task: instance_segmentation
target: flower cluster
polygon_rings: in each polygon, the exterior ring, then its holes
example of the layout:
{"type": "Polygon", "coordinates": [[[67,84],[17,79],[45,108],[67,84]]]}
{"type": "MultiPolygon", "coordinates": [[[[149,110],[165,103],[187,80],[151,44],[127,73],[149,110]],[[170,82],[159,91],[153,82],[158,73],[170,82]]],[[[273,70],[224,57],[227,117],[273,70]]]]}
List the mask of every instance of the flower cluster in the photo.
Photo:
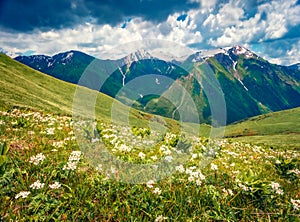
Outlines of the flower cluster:
{"type": "Polygon", "coordinates": [[[61,185],[60,183],[56,181],[57,182],[52,183],[54,184],[49,184],[49,188],[54,189],[58,189],[62,186],[61,185]]]}
{"type": "Polygon", "coordinates": [[[295,210],[299,210],[300,208],[300,200],[297,200],[291,199],[291,204],[292,202],[293,207],[295,210]]]}
{"type": "Polygon", "coordinates": [[[22,191],[16,195],[15,198],[16,199],[17,199],[21,197],[24,199],[25,198],[30,194],[30,191],[22,191]]]}
{"type": "Polygon", "coordinates": [[[284,195],[282,194],[284,193],[282,189],[280,189],[280,184],[276,182],[271,182],[270,186],[271,186],[273,192],[274,192],[280,195],[284,195]]]}
{"type": "Polygon", "coordinates": [[[72,171],[76,170],[77,166],[77,165],[79,162],[81,155],[81,151],[72,151],[70,155],[67,163],[63,168],[63,170],[74,170],[72,171]]]}
{"type": "Polygon", "coordinates": [[[40,153],[35,156],[32,156],[29,161],[29,162],[35,164],[33,165],[37,165],[41,162],[46,158],[44,154],[40,153]]]}
{"type": "Polygon", "coordinates": [[[32,185],[31,183],[30,187],[32,189],[40,189],[44,187],[44,183],[41,183],[40,180],[35,181],[32,185]]]}

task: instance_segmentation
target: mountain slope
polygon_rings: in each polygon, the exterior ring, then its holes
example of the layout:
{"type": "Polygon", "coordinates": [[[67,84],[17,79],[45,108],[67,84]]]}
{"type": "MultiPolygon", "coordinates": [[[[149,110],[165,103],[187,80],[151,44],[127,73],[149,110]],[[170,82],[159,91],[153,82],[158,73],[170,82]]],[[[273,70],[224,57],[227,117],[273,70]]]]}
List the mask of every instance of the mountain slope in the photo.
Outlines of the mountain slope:
{"type": "MultiPolygon", "coordinates": [[[[43,74],[20,63],[15,61],[7,56],[0,53],[0,109],[10,109],[15,106],[33,109],[41,111],[41,110],[59,114],[59,113],[71,115],[74,96],[77,86],[43,74]]],[[[116,116],[127,120],[127,115],[128,115],[132,125],[146,126],[150,118],[155,118],[154,116],[131,109],[129,114],[123,111],[128,109],[128,107],[108,96],[99,92],[82,87],[78,87],[82,90],[98,97],[95,106],[96,119],[106,122],[111,122],[111,108],[113,104],[117,105],[118,109],[114,111],[116,116]]],[[[178,124],[174,121],[165,119],[166,122],[171,129],[176,130],[178,129],[178,124]]]]}
{"type": "MultiPolygon", "coordinates": [[[[99,91],[116,98],[120,101],[137,109],[171,118],[180,119],[177,104],[182,108],[186,106],[185,100],[187,95],[191,95],[199,114],[200,122],[208,123],[212,122],[210,103],[206,94],[201,85],[190,73],[194,70],[205,70],[204,66],[208,65],[215,75],[222,89],[226,103],[227,123],[231,123],[254,116],[270,112],[294,108],[300,106],[300,71],[293,66],[288,67],[271,64],[247,49],[240,46],[235,46],[206,52],[199,52],[192,55],[184,61],[166,61],[155,58],[144,50],[135,52],[119,60],[98,60],[103,63],[108,62],[115,67],[106,80],[99,91]],[[169,101],[164,97],[172,88],[176,84],[181,84],[188,92],[184,94],[178,94],[174,101],[169,101]],[[195,68],[185,69],[186,64],[195,68]],[[131,85],[131,80],[140,79],[131,85]]],[[[19,61],[65,81],[77,83],[81,75],[94,58],[80,52],[70,51],[72,52],[61,53],[52,57],[33,56],[29,57],[16,57],[19,61]],[[43,69],[50,60],[52,65],[43,69]]],[[[100,76],[100,72],[95,72],[90,81],[100,76]]],[[[209,79],[204,71],[201,74],[201,79],[209,79]]],[[[95,89],[99,89],[91,83],[85,85],[95,89]]],[[[186,117],[185,121],[195,121],[186,117]]]]}

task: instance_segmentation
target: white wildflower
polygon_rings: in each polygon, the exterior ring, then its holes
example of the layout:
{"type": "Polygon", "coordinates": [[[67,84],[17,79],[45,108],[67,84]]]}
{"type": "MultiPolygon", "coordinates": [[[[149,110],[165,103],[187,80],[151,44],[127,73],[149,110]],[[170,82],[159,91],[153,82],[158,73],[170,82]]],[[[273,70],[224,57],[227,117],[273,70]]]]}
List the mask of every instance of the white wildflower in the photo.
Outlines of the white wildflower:
{"type": "Polygon", "coordinates": [[[231,189],[227,189],[228,192],[230,196],[233,196],[234,194],[232,190],[231,189]]]}
{"type": "Polygon", "coordinates": [[[155,161],[159,158],[155,155],[150,157],[152,158],[151,159],[154,161],[155,161]]]}
{"type": "Polygon", "coordinates": [[[119,151],[124,152],[130,152],[131,151],[131,147],[126,145],[127,144],[122,144],[118,147],[119,151]]]}
{"type": "Polygon", "coordinates": [[[155,195],[156,194],[160,195],[162,191],[157,187],[152,191],[155,195]]]}
{"type": "Polygon", "coordinates": [[[96,168],[94,168],[98,171],[102,171],[103,169],[103,165],[102,164],[98,164],[96,168]]]}
{"type": "Polygon", "coordinates": [[[26,198],[30,193],[30,191],[22,191],[16,195],[15,198],[16,199],[21,198],[19,197],[26,198]]]}
{"type": "Polygon", "coordinates": [[[277,189],[276,192],[277,194],[282,195],[284,194],[284,191],[281,189],[277,189]]]}
{"type": "Polygon", "coordinates": [[[77,166],[77,162],[67,162],[67,163],[63,168],[63,170],[72,170],[72,171],[76,170],[77,166]]]}
{"type": "Polygon", "coordinates": [[[30,158],[29,162],[35,164],[33,165],[37,165],[44,160],[45,160],[46,157],[45,156],[43,153],[40,153],[35,156],[30,157],[30,158]]]}
{"type": "Polygon", "coordinates": [[[278,188],[279,190],[280,184],[275,182],[271,182],[270,186],[271,186],[274,191],[276,191],[278,188]]]}
{"type": "Polygon", "coordinates": [[[98,138],[92,138],[91,141],[93,143],[99,142],[101,140],[98,138]]]}
{"type": "Polygon", "coordinates": [[[198,156],[198,154],[197,153],[193,153],[192,155],[192,159],[196,159],[198,156]]]}
{"type": "Polygon", "coordinates": [[[139,152],[138,156],[140,159],[144,159],[146,156],[147,155],[142,152],[139,152]]]}
{"type": "Polygon", "coordinates": [[[77,166],[77,165],[79,162],[81,154],[81,151],[72,151],[70,155],[67,163],[63,168],[63,170],[76,170],[77,166]]]}
{"type": "Polygon", "coordinates": [[[215,170],[214,171],[218,170],[218,166],[212,163],[211,166],[211,170],[215,170]]]}
{"type": "Polygon", "coordinates": [[[299,210],[300,208],[300,200],[297,200],[291,199],[291,202],[293,206],[294,210],[299,210]]]}
{"type": "Polygon", "coordinates": [[[64,146],[64,141],[53,141],[52,144],[54,147],[61,148],[64,146]]]}
{"type": "Polygon", "coordinates": [[[180,166],[176,166],[175,169],[177,171],[181,173],[183,173],[185,170],[183,166],[184,165],[178,165],[180,166]]]}
{"type": "Polygon", "coordinates": [[[49,185],[49,188],[53,189],[57,189],[61,187],[61,184],[60,183],[56,181],[57,182],[53,182],[55,183],[49,185]]]}
{"type": "Polygon", "coordinates": [[[154,222],[162,222],[164,220],[168,219],[168,217],[164,217],[161,215],[159,215],[155,220],[154,222]]]}
{"type": "Polygon", "coordinates": [[[31,183],[30,187],[32,189],[40,189],[44,187],[44,183],[41,183],[40,180],[35,181],[32,185],[31,183]]]}
{"type": "Polygon", "coordinates": [[[172,156],[166,156],[165,159],[167,162],[172,162],[173,158],[172,156]]]}
{"type": "Polygon", "coordinates": [[[54,135],[55,128],[50,128],[46,129],[46,134],[49,135],[54,135]]]}
{"type": "Polygon", "coordinates": [[[153,180],[149,180],[146,184],[148,188],[153,188],[153,186],[155,183],[155,181],[153,180]]]}
{"type": "Polygon", "coordinates": [[[195,181],[197,186],[201,186],[202,182],[200,179],[198,179],[195,181]]]}
{"type": "Polygon", "coordinates": [[[249,188],[246,186],[240,183],[237,185],[245,191],[249,191],[249,188]]]}

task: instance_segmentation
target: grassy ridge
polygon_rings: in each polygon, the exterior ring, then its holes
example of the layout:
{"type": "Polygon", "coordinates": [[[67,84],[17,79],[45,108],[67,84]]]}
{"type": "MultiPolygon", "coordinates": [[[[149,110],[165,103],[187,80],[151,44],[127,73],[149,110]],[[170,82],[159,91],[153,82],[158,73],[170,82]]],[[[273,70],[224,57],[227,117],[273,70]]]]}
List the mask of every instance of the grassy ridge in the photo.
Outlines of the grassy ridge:
{"type": "MultiPolygon", "coordinates": [[[[70,115],[72,112],[73,101],[77,86],[43,74],[9,58],[9,57],[0,53],[0,105],[2,109],[9,109],[15,106],[19,107],[28,108],[35,110],[41,110],[57,114],[70,115]]],[[[125,120],[127,116],[128,107],[106,95],[92,90],[81,87],[79,87],[80,91],[88,95],[97,97],[95,109],[96,118],[104,122],[111,122],[111,108],[113,104],[117,108],[115,116],[119,117],[119,119],[125,120]]],[[[144,126],[155,116],[140,112],[130,108],[129,115],[129,120],[132,125],[144,126]]],[[[178,130],[178,122],[168,119],[163,119],[171,130],[178,130]]],[[[89,102],[87,98],[87,103],[89,102]]]]}
{"type": "Polygon", "coordinates": [[[294,146],[299,146],[300,142],[300,107],[293,109],[271,113],[258,116],[249,119],[244,121],[229,125],[226,128],[225,136],[235,138],[240,141],[258,143],[274,144],[294,146]]]}

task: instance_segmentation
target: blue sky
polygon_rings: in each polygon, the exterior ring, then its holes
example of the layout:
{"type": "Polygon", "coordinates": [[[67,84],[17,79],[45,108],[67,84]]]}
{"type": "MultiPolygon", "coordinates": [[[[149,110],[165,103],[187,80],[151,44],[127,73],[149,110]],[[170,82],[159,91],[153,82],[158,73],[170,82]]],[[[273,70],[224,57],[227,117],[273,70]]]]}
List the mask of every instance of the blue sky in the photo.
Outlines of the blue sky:
{"type": "Polygon", "coordinates": [[[52,55],[56,53],[73,49],[85,52],[97,57],[101,57],[101,52],[129,42],[146,39],[159,39],[166,40],[193,48],[195,50],[211,49],[236,45],[242,45],[274,63],[287,65],[300,62],[300,0],[292,0],[184,0],[104,0],[100,1],[92,0],[50,0],[44,1],[30,0],[26,1],[18,0],[0,0],[0,46],[1,50],[12,56],[23,54],[43,54],[52,55]]]}

